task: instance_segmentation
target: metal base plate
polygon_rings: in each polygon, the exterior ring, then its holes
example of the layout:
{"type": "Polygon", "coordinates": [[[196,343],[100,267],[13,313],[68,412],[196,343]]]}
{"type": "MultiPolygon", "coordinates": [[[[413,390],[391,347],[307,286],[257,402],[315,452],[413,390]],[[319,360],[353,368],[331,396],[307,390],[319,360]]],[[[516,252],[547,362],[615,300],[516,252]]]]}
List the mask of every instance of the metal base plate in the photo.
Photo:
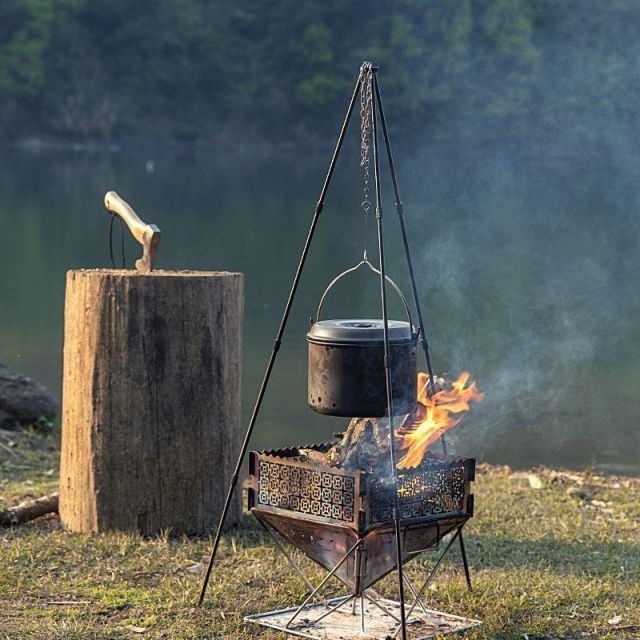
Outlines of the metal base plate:
{"type": "MultiPolygon", "coordinates": [[[[291,636],[306,638],[313,640],[386,640],[394,635],[398,627],[397,619],[400,615],[400,606],[397,602],[380,598],[377,602],[392,615],[386,614],[377,606],[364,599],[364,632],[361,627],[362,619],[361,603],[359,597],[354,612],[353,601],[349,595],[328,600],[328,608],[321,604],[308,605],[288,629],[286,625],[298,607],[245,616],[244,620],[287,633],[291,636]],[[326,613],[330,607],[338,605],[342,600],[345,604],[315,624],[314,622],[326,613]]],[[[441,635],[460,632],[481,625],[480,621],[428,609],[424,611],[416,607],[407,623],[408,636],[412,640],[425,640],[441,635]]]]}

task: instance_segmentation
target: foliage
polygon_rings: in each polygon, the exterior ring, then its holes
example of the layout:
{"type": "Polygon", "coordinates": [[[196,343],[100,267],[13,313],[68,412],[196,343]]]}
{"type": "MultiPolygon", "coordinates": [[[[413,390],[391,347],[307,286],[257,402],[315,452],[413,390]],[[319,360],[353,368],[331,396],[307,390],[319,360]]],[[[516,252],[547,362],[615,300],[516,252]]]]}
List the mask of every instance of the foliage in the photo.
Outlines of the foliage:
{"type": "Polygon", "coordinates": [[[405,117],[401,129],[412,136],[449,137],[501,130],[522,136],[541,130],[550,135],[569,129],[581,135],[595,135],[606,121],[615,128],[633,123],[637,117],[637,58],[640,39],[640,5],[632,0],[613,0],[607,3],[543,0],[373,0],[369,2],[277,0],[237,0],[233,2],[201,0],[3,0],[0,9],[0,133],[48,132],[78,137],[139,136],[197,138],[289,139],[302,137],[331,138],[362,59],[372,59],[382,67],[389,108],[405,117]]]}

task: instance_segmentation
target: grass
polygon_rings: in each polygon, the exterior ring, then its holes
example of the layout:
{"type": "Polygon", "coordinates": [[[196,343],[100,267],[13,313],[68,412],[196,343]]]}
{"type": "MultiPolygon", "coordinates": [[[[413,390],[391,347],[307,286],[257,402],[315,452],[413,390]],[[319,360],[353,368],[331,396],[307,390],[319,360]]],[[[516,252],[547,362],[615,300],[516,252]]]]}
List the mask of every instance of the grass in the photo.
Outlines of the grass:
{"type": "MultiPolygon", "coordinates": [[[[470,639],[527,640],[640,638],[640,479],[607,477],[542,469],[532,471],[541,486],[525,473],[513,473],[509,468],[481,465],[475,485],[476,514],[465,530],[475,590],[467,593],[456,549],[445,563],[428,595],[431,607],[484,620],[484,625],[464,635],[470,639]]],[[[194,607],[202,579],[202,561],[210,549],[210,539],[173,538],[165,534],[149,540],[125,532],[91,536],[66,534],[55,516],[0,532],[0,639],[119,639],[123,638],[214,639],[284,638],[281,634],[242,623],[243,615],[302,601],[305,587],[247,514],[241,526],[226,535],[203,609],[194,607]]],[[[0,509],[29,496],[35,497],[56,490],[59,444],[55,430],[47,435],[32,431],[5,436],[0,454],[0,509]]],[[[427,553],[406,566],[410,575],[418,583],[433,556],[427,553]]],[[[379,590],[393,597],[395,581],[386,578],[379,590]]],[[[313,568],[310,574],[317,581],[321,573],[313,568]]]]}

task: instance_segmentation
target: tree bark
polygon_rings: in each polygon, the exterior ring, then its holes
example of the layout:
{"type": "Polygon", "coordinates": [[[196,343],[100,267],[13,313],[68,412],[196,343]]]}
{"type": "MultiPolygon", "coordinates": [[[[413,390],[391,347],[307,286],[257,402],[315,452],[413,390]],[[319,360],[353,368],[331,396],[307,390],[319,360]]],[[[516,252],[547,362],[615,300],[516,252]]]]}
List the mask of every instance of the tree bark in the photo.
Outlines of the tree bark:
{"type": "MultiPolygon", "coordinates": [[[[117,529],[152,535],[167,528],[176,534],[204,533],[216,526],[239,446],[241,352],[243,308],[243,275],[238,273],[157,271],[142,275],[132,271],[104,270],[68,271],[66,291],[60,495],[60,514],[63,525],[75,532],[99,532],[117,529]]],[[[242,513],[239,494],[227,519],[230,526],[238,521],[242,513]]]]}

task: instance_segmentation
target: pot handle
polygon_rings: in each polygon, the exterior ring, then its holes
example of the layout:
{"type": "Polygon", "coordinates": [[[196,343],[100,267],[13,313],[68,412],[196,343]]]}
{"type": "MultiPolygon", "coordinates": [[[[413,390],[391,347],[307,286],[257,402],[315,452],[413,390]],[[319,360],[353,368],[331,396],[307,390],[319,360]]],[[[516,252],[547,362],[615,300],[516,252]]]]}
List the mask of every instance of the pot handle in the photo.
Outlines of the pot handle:
{"type": "MultiPolygon", "coordinates": [[[[378,275],[381,275],[379,269],[375,268],[368,260],[364,259],[356,265],[347,269],[334,278],[329,284],[322,295],[316,312],[316,322],[320,320],[322,308],[326,297],[330,289],[340,280],[347,275],[356,271],[362,266],[368,266],[372,271],[378,275]]],[[[407,315],[412,333],[414,327],[410,310],[406,299],[403,293],[399,287],[389,276],[385,275],[385,279],[392,287],[396,292],[401,301],[407,315]]]]}

